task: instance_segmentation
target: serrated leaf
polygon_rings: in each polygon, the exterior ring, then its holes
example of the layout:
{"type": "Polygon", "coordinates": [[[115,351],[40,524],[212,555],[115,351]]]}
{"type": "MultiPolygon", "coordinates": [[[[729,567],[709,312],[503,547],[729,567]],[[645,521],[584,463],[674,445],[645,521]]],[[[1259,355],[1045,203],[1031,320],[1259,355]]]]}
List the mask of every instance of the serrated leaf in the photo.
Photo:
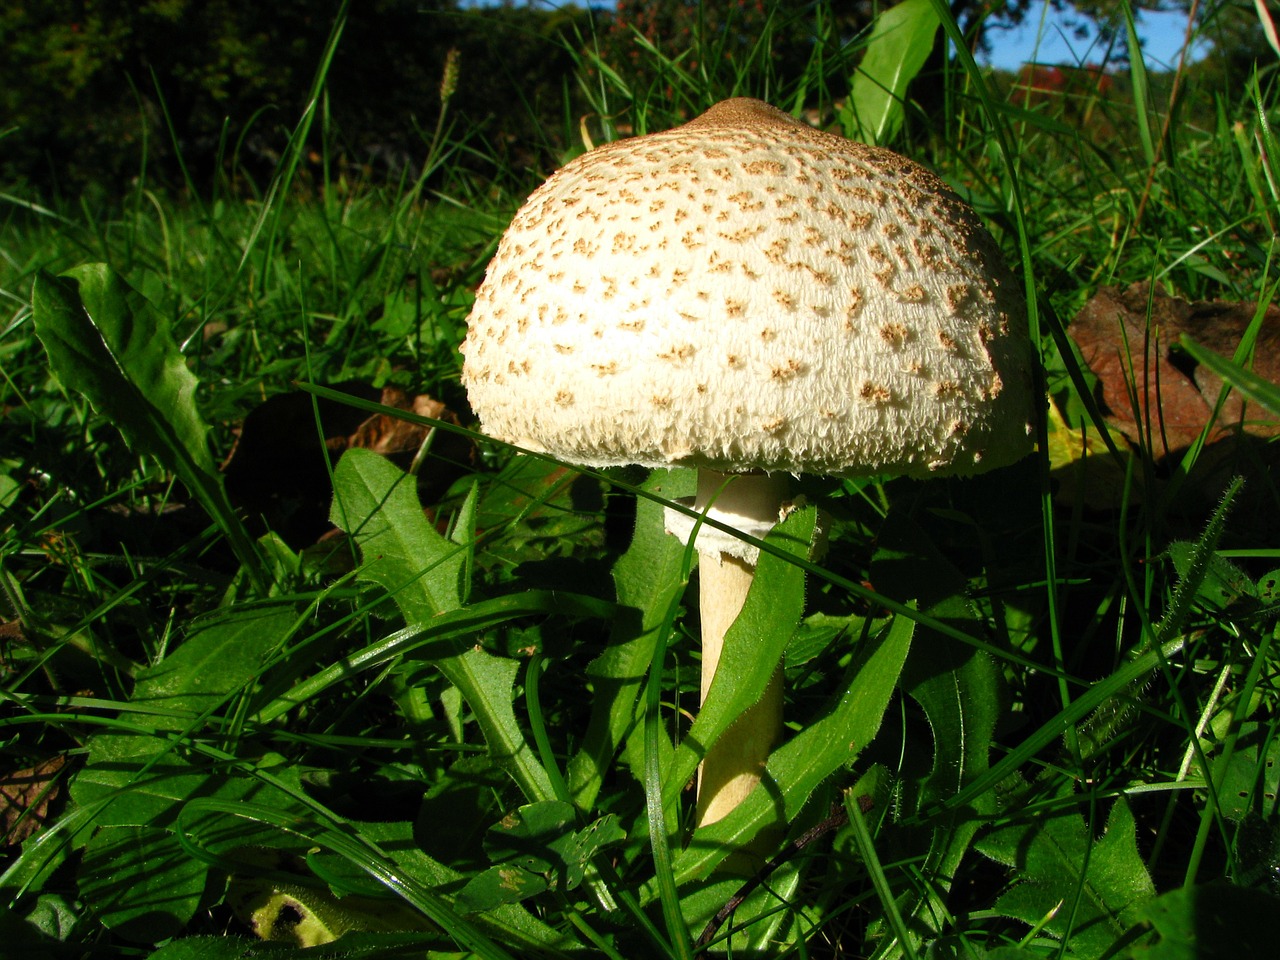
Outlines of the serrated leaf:
{"type": "MultiPolygon", "coordinates": [[[[549,885],[572,889],[580,883],[593,857],[603,849],[627,838],[613,814],[593,822],[581,830],[573,830],[577,813],[570,803],[559,801],[543,801],[522,806],[489,829],[484,840],[484,851],[497,866],[512,865],[544,877],[549,885]]],[[[490,878],[478,888],[493,891],[494,878],[490,878]]],[[[531,891],[503,902],[513,902],[536,891],[531,891]]],[[[514,896],[515,885],[509,888],[514,896]]]]}
{"type": "Polygon", "coordinates": [[[489,829],[484,840],[484,850],[492,862],[512,862],[526,869],[541,873],[552,869],[556,866],[558,858],[551,855],[550,844],[564,836],[575,821],[575,809],[569,804],[555,799],[521,806],[489,829]]]}
{"type": "MultiPolygon", "coordinates": [[[[572,757],[567,767],[569,790],[580,809],[591,808],[614,758],[636,725],[640,690],[653,658],[658,636],[671,605],[685,587],[682,577],[683,544],[665,532],[662,505],[642,497],[638,500],[635,532],[628,550],[615,562],[612,572],[618,604],[607,648],[588,665],[586,673],[593,686],[591,711],[581,750],[572,757]]],[[[671,499],[692,494],[697,482],[692,470],[654,471],[643,487],[650,493],[671,499]]]]}
{"type": "Polygon", "coordinates": [[[571,890],[581,882],[593,858],[607,848],[625,842],[627,834],[614,814],[608,814],[576,832],[569,838],[569,842],[557,845],[566,864],[567,885],[571,890]]]}
{"type": "MultiPolygon", "coordinates": [[[[405,474],[385,459],[364,449],[347,450],[335,469],[335,500],[331,515],[334,522],[355,538],[363,556],[359,577],[384,587],[410,625],[425,623],[438,614],[459,610],[467,551],[438,533],[426,520],[413,487],[405,474]]],[[[513,709],[514,686],[519,667],[513,659],[496,657],[479,647],[431,661],[461,693],[481,729],[491,756],[505,768],[530,800],[546,800],[555,797],[550,780],[519,728],[513,709]]]]}
{"type": "Polygon", "coordinates": [[[32,291],[32,310],[35,332],[44,345],[54,373],[67,389],[79,392],[119,430],[134,451],[153,457],[175,473],[216,521],[260,591],[265,594],[269,576],[227,497],[208,445],[208,428],[193,399],[199,382],[189,370],[167,324],[147,300],[105,264],[85,264],[58,278],[39,273],[32,291]]]}
{"type": "Polygon", "coordinates": [[[1140,920],[1140,907],[1154,896],[1154,886],[1137,849],[1135,821],[1123,796],[1114,802],[1103,837],[1095,841],[1089,836],[1084,818],[1073,806],[1057,812],[996,829],[974,844],[982,853],[1013,869],[1014,885],[995,903],[997,913],[1034,925],[1051,915],[1042,929],[1058,938],[1068,938],[1073,953],[1084,958],[1101,957],[1140,920]]]}
{"type": "Polygon", "coordinates": [[[868,143],[881,144],[891,139],[901,125],[904,114],[903,102],[908,85],[924,65],[931,51],[940,23],[936,9],[929,0],[906,0],[886,9],[876,18],[866,51],[853,80],[849,99],[842,111],[842,127],[849,134],[868,143]]]}
{"type": "Polygon", "coordinates": [[[1262,891],[1220,883],[1171,891],[1146,904],[1140,912],[1141,917],[1153,926],[1159,939],[1153,944],[1135,949],[1131,955],[1134,960],[1271,960],[1276,951],[1275,920],[1280,914],[1280,899],[1262,891]]]}
{"type": "MultiPolygon", "coordinates": [[[[1209,555],[1196,595],[1201,605],[1211,610],[1221,611],[1242,600],[1257,600],[1257,588],[1240,567],[1216,553],[1209,555]]],[[[1170,544],[1166,551],[1180,577],[1186,578],[1192,571],[1197,544],[1186,541],[1177,541],[1170,544]]]]}
{"type": "Polygon", "coordinates": [[[335,500],[330,519],[357,539],[363,554],[360,578],[376,582],[388,592],[409,623],[423,623],[437,614],[459,608],[462,604],[461,589],[466,550],[440,534],[425,518],[412,479],[384,457],[367,450],[354,448],[344,454],[334,470],[335,500]]]}
{"type": "MultiPolygon", "coordinates": [[[[932,734],[933,750],[927,769],[920,755],[906,759],[902,804],[914,812],[947,801],[989,768],[989,751],[1000,710],[1000,673],[990,656],[931,630],[917,630],[902,676],[902,688],[923,710],[932,734]]],[[[892,511],[878,532],[870,572],[877,591],[902,602],[917,600],[930,616],[965,630],[976,626],[967,599],[967,584],[963,575],[938,549],[926,529],[903,512],[892,511]]],[[[945,893],[981,822],[980,816],[995,811],[995,797],[988,791],[962,809],[931,819],[927,849],[923,853],[922,871],[936,880],[921,891],[906,894],[898,901],[902,915],[912,917],[919,928],[942,932],[936,925],[947,913],[937,898],[945,893]]]]}
{"type": "Polygon", "coordinates": [[[148,301],[104,263],[82,265],[57,278],[44,274],[38,275],[32,294],[34,327],[48,354],[52,368],[64,386],[84,394],[93,406],[119,428],[135,451],[167,462],[177,453],[198,469],[212,475],[216,470],[207,442],[208,428],[195,407],[196,377],[189,371],[168,327],[148,301]]]}

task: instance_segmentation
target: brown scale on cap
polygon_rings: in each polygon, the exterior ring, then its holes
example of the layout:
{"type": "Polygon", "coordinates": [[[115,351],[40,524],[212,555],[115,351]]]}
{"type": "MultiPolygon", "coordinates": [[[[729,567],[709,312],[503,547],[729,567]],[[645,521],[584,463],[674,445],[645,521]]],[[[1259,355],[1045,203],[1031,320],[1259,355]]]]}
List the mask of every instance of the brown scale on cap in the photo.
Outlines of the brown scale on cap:
{"type": "Polygon", "coordinates": [[[728,471],[754,470],[838,474],[973,472],[1009,462],[1028,452],[1033,403],[1023,301],[994,244],[971,210],[935,175],[904,157],[816,130],[757,100],[728,100],[677,129],[600,146],[557,171],[519,210],[495,255],[470,316],[463,377],[472,405],[489,434],[584,465],[679,463],[728,471]]]}

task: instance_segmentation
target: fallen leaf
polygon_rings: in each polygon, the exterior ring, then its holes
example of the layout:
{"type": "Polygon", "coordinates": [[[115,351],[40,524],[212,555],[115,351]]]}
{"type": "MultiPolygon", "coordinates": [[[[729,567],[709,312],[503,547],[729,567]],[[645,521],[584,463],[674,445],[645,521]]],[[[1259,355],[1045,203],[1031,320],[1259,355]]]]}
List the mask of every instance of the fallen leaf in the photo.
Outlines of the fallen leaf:
{"type": "Polygon", "coordinates": [[[40,830],[48,820],[49,807],[59,796],[61,791],[56,779],[65,763],[65,756],[55,756],[30,768],[0,775],[0,814],[4,827],[5,845],[16,846],[40,830]]]}
{"type": "MultiPolygon", "coordinates": [[[[1109,424],[1133,443],[1148,448],[1155,460],[1186,450],[1213,420],[1206,441],[1213,443],[1245,432],[1262,437],[1280,434],[1280,420],[1231,392],[1215,419],[1212,415],[1223,385],[1221,379],[1175,347],[1183,333],[1221,355],[1232,356],[1256,314],[1257,304],[1220,301],[1187,301],[1137,283],[1124,290],[1104,286],[1084,306],[1067,329],[1099,383],[1099,398],[1109,424]]],[[[1268,307],[1263,317],[1254,353],[1253,370],[1265,379],[1280,383],[1280,308],[1268,307]]]]}

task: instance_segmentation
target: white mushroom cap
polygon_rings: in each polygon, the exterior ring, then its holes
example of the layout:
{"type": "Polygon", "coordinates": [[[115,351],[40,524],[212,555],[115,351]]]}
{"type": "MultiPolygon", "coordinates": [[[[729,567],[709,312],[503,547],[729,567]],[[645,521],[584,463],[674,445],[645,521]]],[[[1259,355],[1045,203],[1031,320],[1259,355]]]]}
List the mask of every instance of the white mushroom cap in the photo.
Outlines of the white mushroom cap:
{"type": "Polygon", "coordinates": [[[896,154],[816,130],[759,101],[734,98],[674,130],[604,145],[567,164],[531,195],[508,228],[477,295],[464,348],[463,384],[486,433],[579,465],[697,466],[723,471],[806,472],[833,475],[973,473],[1017,460],[1031,449],[1031,363],[1022,296],[978,217],[934,174],[896,154]]]}

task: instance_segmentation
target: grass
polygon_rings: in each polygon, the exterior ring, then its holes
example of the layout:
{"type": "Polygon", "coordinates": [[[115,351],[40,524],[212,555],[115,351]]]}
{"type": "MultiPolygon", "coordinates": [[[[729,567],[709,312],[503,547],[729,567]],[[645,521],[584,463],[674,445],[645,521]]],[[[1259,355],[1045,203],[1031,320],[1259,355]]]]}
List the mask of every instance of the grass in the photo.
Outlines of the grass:
{"type": "MultiPolygon", "coordinates": [[[[685,472],[579,472],[507,450],[467,431],[456,355],[473,289],[527,182],[475,183],[451,160],[473,145],[436,132],[430,181],[383,185],[303,174],[300,143],[260,193],[176,201],[141,180],[117,208],[50,208],[7,194],[0,331],[0,584],[4,670],[3,743],[9,848],[1,885],[8,942],[32,956],[248,957],[268,952],[254,932],[284,942],[272,956],[692,957],[704,946],[740,957],[1055,957],[1202,956],[1195,935],[1234,956],[1260,955],[1277,897],[1277,498],[1266,440],[1192,449],[1166,463],[1102,427],[1092,376],[1071,346],[1068,321],[1098,286],[1148,280],[1184,296],[1269,301],[1274,290],[1271,73],[1259,70],[1246,92],[1198,89],[1190,75],[1166,139],[1160,82],[1133,67],[1114,93],[1025,101],[960,58],[941,75],[940,119],[906,109],[900,146],[928,162],[974,203],[1028,283],[1049,398],[1038,456],[973,481],[803,481],[832,517],[828,555],[813,564],[786,547],[815,523],[805,510],[766,543],[752,615],[786,652],[788,739],[770,763],[788,810],[788,845],[755,884],[713,868],[768,815],[763,803],[692,835],[686,782],[697,757],[680,745],[698,707],[692,556],[661,531],[661,504],[689,491],[685,472]],[[399,414],[417,426],[388,458],[355,444],[336,462],[314,452],[378,413],[386,386],[445,399],[464,421],[399,414]],[[268,505],[255,513],[228,497],[217,462],[230,455],[268,505]],[[51,276],[99,260],[72,286],[51,276]]],[[[683,58],[649,48],[650,71],[629,72],[583,55],[593,134],[664,129],[723,96],[750,92],[836,120],[831,77],[852,59],[819,6],[813,59],[798,77],[776,75],[767,32],[732,59],[714,56],[722,35],[683,58]]],[[[1245,371],[1260,318],[1218,370],[1274,411],[1276,389],[1245,371]]],[[[777,7],[767,31],[796,25],[777,7]]]]}

